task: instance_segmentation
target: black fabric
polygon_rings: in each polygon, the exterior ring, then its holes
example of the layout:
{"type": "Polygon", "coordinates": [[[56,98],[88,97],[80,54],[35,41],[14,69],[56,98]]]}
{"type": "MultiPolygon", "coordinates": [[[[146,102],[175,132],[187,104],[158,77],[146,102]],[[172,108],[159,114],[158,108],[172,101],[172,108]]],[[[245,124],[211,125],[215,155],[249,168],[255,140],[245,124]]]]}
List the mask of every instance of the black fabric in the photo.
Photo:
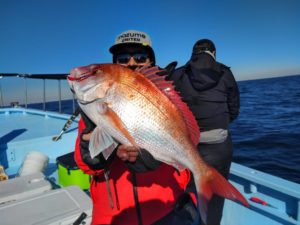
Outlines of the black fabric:
{"type": "Polygon", "coordinates": [[[158,168],[161,163],[161,162],[155,159],[154,158],[149,152],[143,149],[141,149],[140,153],[137,158],[135,162],[126,162],[126,164],[129,170],[136,173],[143,173],[155,170],[157,168],[158,168]]]}
{"type": "Polygon", "coordinates": [[[74,159],[74,152],[69,152],[71,153],[68,153],[64,155],[60,156],[56,158],[56,162],[66,168],[70,170],[75,170],[79,169],[74,159]]]}
{"type": "MultiPolygon", "coordinates": [[[[228,130],[230,122],[237,118],[239,111],[240,103],[238,87],[232,73],[228,67],[220,63],[216,62],[212,56],[206,53],[201,53],[196,55],[192,55],[191,60],[188,61],[186,65],[175,70],[168,79],[174,81],[175,88],[181,95],[193,113],[197,121],[201,131],[206,131],[220,128],[228,130]]],[[[229,132],[229,135],[223,143],[213,144],[198,144],[198,151],[206,163],[213,167],[226,178],[228,178],[229,171],[233,153],[232,141],[229,132]]],[[[208,204],[207,225],[219,225],[221,220],[224,202],[224,198],[214,195],[212,199],[208,204]]],[[[194,180],[192,179],[188,186],[187,191],[195,192],[195,187],[194,180]]]]}
{"type": "Polygon", "coordinates": [[[173,72],[175,69],[178,63],[177,61],[172,61],[174,62],[169,63],[164,69],[170,72],[173,72]]]}
{"type": "Polygon", "coordinates": [[[185,68],[185,72],[188,76],[191,82],[191,85],[198,91],[204,91],[212,88],[216,86],[224,72],[220,64],[216,63],[214,59],[209,54],[203,53],[191,57],[193,58],[186,64],[185,68]],[[204,76],[201,74],[205,74],[207,76],[204,76]],[[203,76],[199,76],[200,74],[203,76]]]}
{"type": "Polygon", "coordinates": [[[91,132],[95,129],[96,125],[92,122],[82,110],[81,108],[80,110],[80,114],[85,125],[85,129],[83,130],[82,134],[86,134],[91,132]]]}
{"type": "Polygon", "coordinates": [[[157,73],[157,75],[162,76],[166,76],[166,77],[170,76],[170,73],[171,75],[174,71],[177,65],[177,61],[172,61],[174,62],[169,63],[162,71],[157,73]]]}
{"type": "Polygon", "coordinates": [[[199,221],[199,213],[197,208],[194,204],[189,195],[189,194],[185,193],[179,198],[175,207],[170,213],[160,220],[152,224],[153,225],[197,225],[199,221]]]}
{"type": "MultiPolygon", "coordinates": [[[[213,167],[222,175],[227,179],[229,175],[233,152],[232,143],[230,133],[228,137],[223,143],[215,144],[199,144],[197,147],[200,154],[206,163],[213,167]]],[[[219,225],[222,218],[224,202],[224,198],[216,195],[213,195],[212,199],[208,202],[207,219],[207,223],[205,224],[201,221],[200,224],[203,225],[219,225]]],[[[196,190],[194,180],[192,176],[186,190],[188,192],[192,192],[196,194],[196,190]]]]}
{"type": "Polygon", "coordinates": [[[137,182],[136,175],[133,171],[131,174],[132,175],[133,187],[133,192],[135,204],[136,210],[138,221],[138,225],[143,225],[141,210],[138,197],[137,186],[137,182]]]}
{"type": "MultiPolygon", "coordinates": [[[[198,150],[203,158],[207,163],[215,168],[222,175],[227,179],[228,179],[233,152],[232,141],[230,135],[224,143],[212,145],[198,144],[198,150]]],[[[213,195],[212,199],[208,204],[207,225],[219,225],[222,218],[223,209],[224,203],[224,198],[216,195],[213,195]]],[[[203,222],[202,225],[206,225],[203,222]]]]}
{"type": "Polygon", "coordinates": [[[239,114],[239,92],[238,87],[232,73],[229,68],[222,64],[217,62],[208,54],[203,53],[193,57],[186,65],[175,70],[176,71],[167,78],[174,81],[175,89],[178,91],[193,113],[202,131],[220,128],[227,129],[230,122],[234,120],[239,114]]]}
{"type": "Polygon", "coordinates": [[[207,51],[212,51],[210,52],[216,51],[215,45],[214,44],[211,40],[207,39],[200,39],[202,40],[199,40],[194,44],[193,49],[193,54],[199,54],[200,52],[207,51]]]}
{"type": "Polygon", "coordinates": [[[89,150],[89,141],[84,141],[82,138],[82,134],[81,136],[80,147],[80,151],[82,160],[90,169],[95,170],[100,170],[106,168],[110,163],[115,156],[115,150],[113,153],[108,159],[109,160],[105,160],[105,159],[102,153],[101,153],[93,158],[92,159],[89,150]]]}

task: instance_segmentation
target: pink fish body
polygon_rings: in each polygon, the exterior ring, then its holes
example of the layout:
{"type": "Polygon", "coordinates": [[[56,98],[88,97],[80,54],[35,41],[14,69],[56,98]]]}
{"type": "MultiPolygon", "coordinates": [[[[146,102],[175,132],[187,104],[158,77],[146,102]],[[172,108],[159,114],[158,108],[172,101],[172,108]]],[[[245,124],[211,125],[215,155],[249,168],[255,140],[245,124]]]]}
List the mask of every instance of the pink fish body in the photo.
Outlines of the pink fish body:
{"type": "Polygon", "coordinates": [[[207,203],[214,193],[229,199],[236,200],[248,206],[246,199],[225,179],[215,170],[207,165],[203,160],[199,154],[196,147],[199,141],[200,134],[198,126],[196,121],[189,109],[173,88],[170,82],[165,81],[163,77],[157,76],[158,68],[153,68],[143,69],[139,71],[133,71],[125,67],[114,64],[95,64],[90,66],[74,68],[68,78],[69,84],[74,91],[78,100],[79,105],[86,114],[97,126],[92,135],[90,146],[91,155],[95,156],[101,152],[107,157],[116,146],[118,142],[127,145],[133,145],[147,150],[158,160],[168,164],[179,170],[187,168],[193,173],[198,195],[198,205],[202,220],[206,222],[207,203]]]}

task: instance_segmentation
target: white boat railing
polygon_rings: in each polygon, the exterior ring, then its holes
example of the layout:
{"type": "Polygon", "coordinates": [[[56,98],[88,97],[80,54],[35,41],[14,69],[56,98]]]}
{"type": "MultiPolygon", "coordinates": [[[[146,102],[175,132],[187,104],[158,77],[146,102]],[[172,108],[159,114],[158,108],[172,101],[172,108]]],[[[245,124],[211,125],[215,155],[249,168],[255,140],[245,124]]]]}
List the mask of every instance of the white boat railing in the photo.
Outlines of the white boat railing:
{"type": "MultiPolygon", "coordinates": [[[[58,99],[55,100],[58,102],[58,112],[62,114],[62,88],[61,81],[66,79],[67,74],[30,74],[8,73],[0,73],[0,95],[1,107],[5,107],[10,106],[16,107],[20,105],[19,102],[11,102],[10,105],[6,104],[5,103],[5,97],[4,92],[2,84],[2,79],[7,77],[24,79],[24,104],[21,104],[26,108],[30,107],[29,106],[28,95],[28,87],[27,80],[30,79],[41,79],[43,82],[42,88],[43,92],[42,104],[43,104],[42,110],[46,112],[46,80],[57,80],[58,94],[58,99]]],[[[74,113],[76,109],[75,102],[75,98],[73,93],[72,95],[72,109],[74,113]]]]}

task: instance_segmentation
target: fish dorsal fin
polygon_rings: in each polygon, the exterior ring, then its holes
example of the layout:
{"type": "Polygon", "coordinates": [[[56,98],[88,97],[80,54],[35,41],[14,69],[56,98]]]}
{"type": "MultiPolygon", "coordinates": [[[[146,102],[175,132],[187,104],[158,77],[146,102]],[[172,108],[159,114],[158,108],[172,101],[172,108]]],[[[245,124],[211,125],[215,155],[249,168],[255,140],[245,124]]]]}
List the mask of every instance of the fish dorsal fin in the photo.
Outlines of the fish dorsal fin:
{"type": "Polygon", "coordinates": [[[200,132],[198,124],[193,114],[190,110],[186,103],[183,102],[182,99],[179,94],[174,88],[173,83],[172,81],[166,81],[164,76],[156,75],[159,73],[164,71],[155,66],[156,67],[142,67],[137,71],[141,73],[160,89],[171,101],[180,111],[184,119],[185,123],[187,126],[192,142],[196,145],[198,145],[200,137],[200,132]]]}

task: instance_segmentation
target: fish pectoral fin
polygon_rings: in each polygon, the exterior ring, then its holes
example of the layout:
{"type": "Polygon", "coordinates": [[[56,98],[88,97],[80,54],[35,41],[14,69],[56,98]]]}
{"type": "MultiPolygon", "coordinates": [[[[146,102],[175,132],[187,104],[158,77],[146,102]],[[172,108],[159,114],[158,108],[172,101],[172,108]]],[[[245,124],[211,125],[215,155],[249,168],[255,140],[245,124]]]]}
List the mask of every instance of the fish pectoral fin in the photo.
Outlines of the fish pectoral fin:
{"type": "Polygon", "coordinates": [[[89,145],[90,154],[92,158],[93,158],[99,154],[102,153],[105,159],[106,159],[112,154],[113,150],[117,147],[118,143],[108,134],[102,129],[98,127],[96,127],[92,133],[89,145]]]}
{"type": "Polygon", "coordinates": [[[105,113],[105,116],[110,120],[112,125],[113,125],[115,129],[122,133],[131,144],[136,147],[139,148],[131,134],[129,132],[125,125],[119,116],[109,107],[107,107],[107,109],[105,113]]]}

